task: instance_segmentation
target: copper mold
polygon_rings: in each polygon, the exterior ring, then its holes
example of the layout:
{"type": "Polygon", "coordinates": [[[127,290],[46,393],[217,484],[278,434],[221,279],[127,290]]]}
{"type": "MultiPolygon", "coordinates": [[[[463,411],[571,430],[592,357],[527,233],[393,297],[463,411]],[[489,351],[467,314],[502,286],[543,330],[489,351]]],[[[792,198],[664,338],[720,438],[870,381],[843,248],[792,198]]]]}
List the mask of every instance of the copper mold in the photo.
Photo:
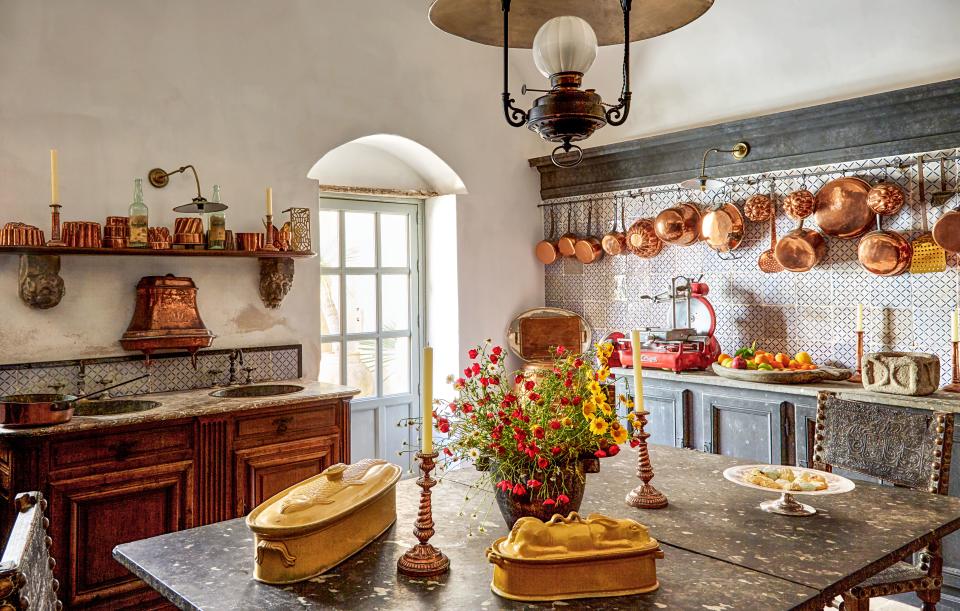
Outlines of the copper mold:
{"type": "Polygon", "coordinates": [[[101,226],[98,222],[78,221],[63,222],[62,229],[63,234],[62,238],[67,247],[82,248],[102,248],[101,226]]]}
{"type": "Polygon", "coordinates": [[[680,246],[689,246],[698,242],[700,238],[701,223],[702,219],[699,208],[692,203],[686,202],[674,207],[663,210],[657,216],[654,223],[654,228],[657,236],[664,242],[680,246]]]}
{"type": "Polygon", "coordinates": [[[871,190],[869,183],[857,177],[844,177],[827,182],[816,194],[816,205],[815,220],[820,229],[825,235],[842,239],[854,239],[867,233],[873,225],[875,213],[867,203],[868,194],[871,190]]]}
{"type": "Polygon", "coordinates": [[[744,205],[744,214],[746,218],[753,222],[764,222],[771,219],[774,207],[772,199],[768,196],[764,194],[757,194],[748,198],[744,205]]]}
{"type": "Polygon", "coordinates": [[[654,220],[647,218],[641,218],[633,223],[627,232],[626,241],[626,245],[630,252],[642,258],[652,258],[659,254],[663,248],[663,241],[657,236],[654,225],[654,220]]]}
{"type": "Polygon", "coordinates": [[[802,220],[814,213],[816,206],[816,198],[811,192],[805,189],[802,189],[791,193],[784,198],[783,203],[784,210],[789,217],[795,220],[802,220]]]}
{"type": "Polygon", "coordinates": [[[867,195],[866,202],[868,206],[874,213],[886,216],[893,215],[900,211],[906,202],[906,197],[902,188],[898,184],[887,182],[883,182],[871,188],[867,195]]]}
{"type": "Polygon", "coordinates": [[[243,232],[236,233],[237,250],[244,251],[257,251],[262,249],[264,239],[264,235],[261,233],[243,232]]]}
{"type": "Polygon", "coordinates": [[[166,227],[150,227],[148,230],[148,241],[151,249],[160,250],[170,249],[172,244],[172,237],[169,231],[166,227]]]}
{"type": "Polygon", "coordinates": [[[137,301],[132,319],[120,342],[125,350],[144,352],[149,366],[150,354],[158,350],[179,349],[187,350],[193,358],[193,363],[196,368],[196,351],[211,345],[215,336],[205,327],[196,305],[196,287],[191,278],[168,276],[150,276],[142,278],[137,286],[137,301]]]}
{"type": "Polygon", "coordinates": [[[43,246],[45,241],[43,232],[37,227],[17,222],[12,222],[5,225],[0,231],[0,245],[5,246],[43,246]]]}

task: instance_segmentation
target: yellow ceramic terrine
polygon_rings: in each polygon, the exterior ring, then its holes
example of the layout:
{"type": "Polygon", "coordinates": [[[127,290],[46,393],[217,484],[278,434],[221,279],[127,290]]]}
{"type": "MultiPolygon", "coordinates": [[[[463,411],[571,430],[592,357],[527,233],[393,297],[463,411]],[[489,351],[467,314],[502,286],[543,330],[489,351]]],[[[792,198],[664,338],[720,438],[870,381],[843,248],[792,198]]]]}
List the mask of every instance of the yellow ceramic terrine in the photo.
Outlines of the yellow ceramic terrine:
{"type": "Polygon", "coordinates": [[[255,535],[255,556],[254,579],[271,584],[287,584],[305,580],[327,571],[360,550],[389,528],[396,519],[395,486],[401,475],[401,468],[383,460],[366,459],[352,465],[336,464],[317,475],[280,492],[257,507],[246,518],[247,525],[255,535]]]}
{"type": "Polygon", "coordinates": [[[594,513],[584,519],[575,512],[566,517],[556,514],[548,523],[532,517],[525,517],[518,520],[508,536],[497,539],[487,551],[488,560],[495,565],[491,588],[496,594],[509,599],[524,601],[550,601],[581,598],[630,595],[653,591],[659,587],[656,575],[656,559],[664,557],[657,541],[650,537],[646,526],[629,519],[616,519],[594,513]]]}

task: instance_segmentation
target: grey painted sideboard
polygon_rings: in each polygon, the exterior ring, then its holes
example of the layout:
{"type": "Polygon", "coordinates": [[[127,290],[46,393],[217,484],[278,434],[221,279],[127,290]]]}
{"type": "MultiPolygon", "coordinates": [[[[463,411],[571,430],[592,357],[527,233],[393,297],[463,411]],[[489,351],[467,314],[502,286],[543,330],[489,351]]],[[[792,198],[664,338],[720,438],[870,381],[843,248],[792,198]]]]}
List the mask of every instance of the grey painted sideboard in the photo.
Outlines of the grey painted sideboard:
{"type": "MultiPolygon", "coordinates": [[[[816,414],[817,393],[821,390],[835,391],[845,398],[899,405],[905,409],[960,411],[960,397],[941,393],[926,398],[900,397],[870,393],[851,383],[827,383],[816,385],[766,385],[736,382],[703,372],[676,374],[670,372],[644,370],[643,384],[645,408],[650,412],[648,430],[652,443],[691,448],[763,463],[808,466],[812,463],[814,426],[816,414]]],[[[945,539],[944,592],[943,606],[960,609],[960,532],[945,539]]],[[[951,496],[960,496],[960,433],[955,433],[951,471],[951,496]]],[[[632,394],[633,369],[613,370],[617,395],[632,394]]],[[[859,474],[843,473],[851,478],[871,480],[859,474]]],[[[618,408],[623,414],[627,408],[618,402],[618,408]]]]}

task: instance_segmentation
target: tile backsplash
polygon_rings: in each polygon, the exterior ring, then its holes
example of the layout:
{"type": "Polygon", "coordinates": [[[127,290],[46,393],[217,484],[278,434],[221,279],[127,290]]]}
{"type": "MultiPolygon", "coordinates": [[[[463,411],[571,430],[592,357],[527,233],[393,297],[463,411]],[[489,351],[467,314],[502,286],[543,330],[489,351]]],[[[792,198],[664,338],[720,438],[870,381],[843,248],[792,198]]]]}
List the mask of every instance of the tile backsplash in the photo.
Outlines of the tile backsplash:
{"type": "MultiPolygon", "coordinates": [[[[197,368],[193,367],[189,355],[183,353],[154,355],[148,368],[142,355],[86,359],[82,360],[0,365],[0,396],[27,393],[50,393],[55,391],[68,394],[87,392],[149,372],[150,377],[110,391],[110,396],[123,396],[205,388],[227,384],[231,349],[200,350],[197,354],[197,368]]],[[[294,379],[302,377],[302,346],[298,345],[243,348],[244,364],[236,366],[236,379],[238,383],[247,381],[244,367],[252,368],[250,375],[252,382],[259,382],[294,379]]]]}
{"type": "MultiPolygon", "coordinates": [[[[606,257],[586,267],[574,259],[564,259],[545,267],[545,305],[568,309],[583,315],[592,326],[596,340],[615,330],[624,331],[641,326],[669,325],[667,304],[655,305],[639,296],[667,292],[672,276],[701,276],[710,287],[709,299],[716,309],[718,342],[728,351],[757,339],[769,350],[792,352],[807,349],[818,362],[855,367],[855,306],[865,304],[865,351],[889,350],[930,352],[940,355],[943,382],[948,383],[951,371],[949,313],[960,297],[960,270],[956,256],[948,256],[946,272],[886,277],[871,275],[857,261],[857,240],[828,239],[829,253],[821,264],[807,273],[764,274],[757,267],[758,256],[769,247],[769,223],[746,222],[746,235],[733,260],[724,260],[703,244],[687,247],[666,246],[657,257],[645,260],[633,255],[606,257]]],[[[750,180],[750,184],[735,184],[715,196],[677,189],[674,184],[629,191],[549,200],[543,203],[553,204],[558,234],[565,232],[569,207],[573,232],[586,233],[588,209],[593,206],[593,235],[599,236],[611,229],[615,197],[624,201],[627,226],[640,217],[654,217],[659,211],[680,201],[693,201],[705,206],[715,201],[732,201],[741,208],[747,196],[774,191],[777,204],[777,233],[782,236],[797,224],[783,213],[782,198],[791,192],[805,187],[814,193],[831,179],[854,174],[872,183],[886,179],[898,183],[908,195],[908,203],[898,214],[884,219],[884,228],[904,232],[911,240],[921,234],[921,208],[918,193],[916,156],[881,158],[738,177],[729,181],[750,180]],[[875,165],[906,165],[902,168],[869,169],[875,165]]],[[[926,195],[941,189],[939,157],[956,157],[955,149],[925,153],[924,178],[926,195]]],[[[947,160],[943,177],[948,190],[957,188],[958,161],[947,160]]],[[[930,228],[943,212],[960,204],[959,196],[942,207],[927,206],[930,228]]],[[[550,235],[550,208],[544,207],[544,236],[550,235]]],[[[816,226],[812,216],[804,226],[816,226]]]]}

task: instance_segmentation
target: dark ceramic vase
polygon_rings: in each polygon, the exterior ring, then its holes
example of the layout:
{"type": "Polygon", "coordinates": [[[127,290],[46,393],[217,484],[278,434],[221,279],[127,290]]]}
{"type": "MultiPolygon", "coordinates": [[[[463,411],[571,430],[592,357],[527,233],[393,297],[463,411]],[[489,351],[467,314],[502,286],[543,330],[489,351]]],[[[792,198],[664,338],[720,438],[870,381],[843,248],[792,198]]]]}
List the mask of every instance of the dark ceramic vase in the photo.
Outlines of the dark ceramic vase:
{"type": "Polygon", "coordinates": [[[544,507],[541,499],[533,498],[529,490],[526,494],[519,496],[510,491],[496,489],[495,493],[498,506],[508,528],[512,529],[517,520],[522,517],[535,517],[543,521],[547,521],[555,514],[559,513],[565,516],[574,511],[579,511],[583,498],[586,478],[585,474],[591,472],[597,472],[599,465],[597,459],[592,458],[574,462],[564,471],[563,480],[563,486],[557,488],[566,490],[565,494],[569,497],[569,501],[563,505],[544,507]]]}

